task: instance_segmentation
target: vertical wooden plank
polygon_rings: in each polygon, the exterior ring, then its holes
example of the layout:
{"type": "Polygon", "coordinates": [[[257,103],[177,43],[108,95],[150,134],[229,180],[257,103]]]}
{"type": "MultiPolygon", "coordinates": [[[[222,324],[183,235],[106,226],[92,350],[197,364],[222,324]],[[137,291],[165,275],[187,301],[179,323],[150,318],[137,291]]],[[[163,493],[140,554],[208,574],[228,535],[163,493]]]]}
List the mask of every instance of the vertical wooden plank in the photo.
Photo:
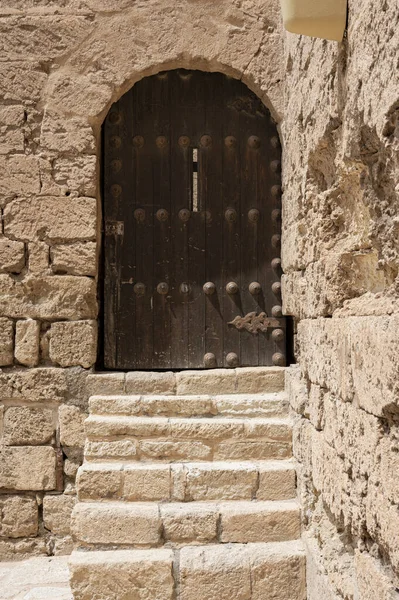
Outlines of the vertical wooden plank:
{"type": "Polygon", "coordinates": [[[171,368],[171,325],[170,308],[171,290],[170,267],[173,260],[171,249],[171,224],[173,217],[171,206],[170,183],[170,149],[169,82],[170,76],[167,72],[152,77],[151,102],[154,109],[152,147],[153,164],[152,169],[154,228],[154,285],[153,308],[153,369],[171,368]],[[167,293],[159,293],[160,284],[166,284],[169,289],[167,293]]]}
{"type": "Polygon", "coordinates": [[[241,189],[241,178],[240,133],[239,112],[233,102],[237,93],[237,82],[231,78],[225,77],[223,83],[224,94],[223,121],[223,148],[222,152],[223,158],[223,240],[222,279],[224,334],[224,366],[228,366],[225,357],[230,353],[235,353],[238,357],[238,364],[241,365],[240,346],[241,333],[232,325],[228,325],[238,316],[242,316],[241,299],[240,231],[241,217],[240,203],[241,189]],[[233,295],[226,294],[226,285],[232,281],[237,283],[240,293],[233,295]]]}
{"type": "Polygon", "coordinates": [[[223,75],[215,74],[210,78],[204,75],[202,86],[205,97],[205,113],[204,132],[200,139],[199,156],[199,176],[201,184],[201,204],[206,213],[205,226],[205,280],[215,283],[216,289],[215,294],[204,296],[205,308],[205,353],[213,354],[217,360],[215,366],[222,367],[224,362],[223,349],[224,324],[223,319],[223,299],[225,292],[223,285],[223,223],[224,219],[223,210],[222,177],[223,143],[223,75]]]}

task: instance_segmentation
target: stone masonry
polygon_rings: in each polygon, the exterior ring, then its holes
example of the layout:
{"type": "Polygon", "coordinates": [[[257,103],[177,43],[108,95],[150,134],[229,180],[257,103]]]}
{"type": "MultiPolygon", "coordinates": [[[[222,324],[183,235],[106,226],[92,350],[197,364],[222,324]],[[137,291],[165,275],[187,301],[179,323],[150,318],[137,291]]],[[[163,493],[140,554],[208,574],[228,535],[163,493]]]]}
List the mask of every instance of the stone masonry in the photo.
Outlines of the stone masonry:
{"type": "MultiPolygon", "coordinates": [[[[72,529],[77,548],[70,558],[71,586],[76,600],[136,598],[153,600],[242,599],[305,600],[305,556],[300,542],[301,524],[299,505],[296,499],[295,471],[292,459],[292,430],[284,388],[284,368],[246,368],[233,370],[189,371],[178,373],[132,373],[127,376],[125,395],[94,395],[89,399],[90,414],[86,422],[85,460],[77,476],[78,501],[72,513],[72,529]]],[[[90,377],[101,392],[106,375],[94,375],[90,377]]]]}
{"type": "MultiPolygon", "coordinates": [[[[111,419],[119,422],[117,397],[141,396],[130,402],[140,413],[130,419],[170,417],[140,414],[148,399],[165,391],[155,374],[146,379],[135,373],[110,373],[97,380],[101,218],[101,125],[112,103],[141,78],[167,69],[190,68],[221,72],[244,81],[268,107],[279,128],[283,151],[283,199],[282,244],[284,313],[294,318],[296,366],[288,369],[286,387],[294,423],[294,445],[307,563],[307,596],[309,600],[395,600],[399,599],[398,446],[399,432],[398,313],[399,234],[398,230],[399,116],[399,14],[396,0],[349,0],[348,31],[342,44],[283,33],[278,0],[223,0],[219,2],[150,0],[0,0],[0,560],[7,561],[39,555],[70,554],[73,544],[70,528],[71,514],[83,521],[82,505],[105,505],[105,501],[77,502],[75,478],[83,459],[84,427],[91,396],[113,398],[111,419]]],[[[199,552],[205,574],[225,548],[220,528],[212,539],[195,530],[202,542],[183,548],[163,536],[182,534],[173,528],[173,513],[160,515],[159,526],[147,547],[119,548],[129,560],[142,565],[138,552],[155,552],[160,574],[155,584],[190,588],[181,565],[200,565],[199,552]]],[[[141,459],[142,446],[128,439],[103,441],[88,430],[85,467],[98,464],[94,454],[107,447],[109,464],[117,463],[123,450],[141,459]]],[[[209,519],[187,519],[190,525],[227,521],[223,498],[185,501],[184,505],[209,504],[209,519]]],[[[241,550],[219,558],[226,571],[244,568],[247,583],[255,560],[241,550]]],[[[196,447],[195,463],[210,464],[209,445],[200,438],[180,446],[179,463],[196,447]]],[[[199,393],[194,375],[178,390],[176,375],[171,375],[167,396],[193,396],[199,393]]],[[[252,372],[234,395],[264,393],[252,372]]],[[[100,426],[107,418],[95,402],[87,426],[100,426]]],[[[98,553],[111,552],[97,540],[87,554],[96,569],[98,553]]],[[[214,398],[221,375],[212,372],[212,383],[199,394],[214,398]]],[[[124,502],[151,510],[160,502],[151,498],[124,502]]],[[[169,452],[167,439],[156,450],[150,435],[144,452],[169,452]]],[[[197,419],[197,414],[181,414],[182,405],[169,419],[197,419]]],[[[231,544],[292,544],[286,541],[245,542],[231,544]]],[[[125,566],[115,558],[123,582],[125,566]]],[[[145,561],[143,577],[155,567],[145,561]]],[[[154,400],[151,410],[159,411],[160,402],[154,400]]],[[[228,436],[220,445],[231,449],[228,436]]],[[[244,418],[230,413],[224,420],[244,418]]],[[[222,418],[211,412],[212,423],[222,418]]],[[[247,417],[250,423],[263,416],[247,417]]]]}

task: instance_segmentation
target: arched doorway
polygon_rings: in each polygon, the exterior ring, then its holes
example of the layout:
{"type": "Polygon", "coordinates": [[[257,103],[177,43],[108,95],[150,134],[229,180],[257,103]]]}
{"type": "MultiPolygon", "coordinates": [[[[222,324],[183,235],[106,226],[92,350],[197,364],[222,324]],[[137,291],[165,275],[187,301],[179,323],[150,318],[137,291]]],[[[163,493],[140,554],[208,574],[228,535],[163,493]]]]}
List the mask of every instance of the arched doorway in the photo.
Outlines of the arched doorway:
{"type": "Polygon", "coordinates": [[[242,82],[218,73],[176,70],[144,78],[111,107],[103,127],[104,271],[104,367],[115,369],[177,369],[285,364],[285,323],[281,313],[280,262],[280,225],[281,213],[280,160],[281,150],[276,127],[266,107],[242,82]]]}

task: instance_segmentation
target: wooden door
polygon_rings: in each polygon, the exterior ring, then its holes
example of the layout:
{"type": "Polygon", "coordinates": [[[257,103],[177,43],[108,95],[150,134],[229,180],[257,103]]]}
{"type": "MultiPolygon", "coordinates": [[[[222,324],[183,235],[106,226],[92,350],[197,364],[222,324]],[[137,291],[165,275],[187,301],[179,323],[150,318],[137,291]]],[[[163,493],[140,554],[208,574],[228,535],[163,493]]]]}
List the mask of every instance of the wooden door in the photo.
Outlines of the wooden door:
{"type": "Polygon", "coordinates": [[[280,261],[281,189],[280,160],[281,150],[276,126],[264,104],[241,82],[218,73],[175,70],[142,79],[110,109],[103,128],[104,156],[103,171],[104,224],[104,367],[115,369],[175,369],[285,364],[285,323],[281,310],[280,261]]]}

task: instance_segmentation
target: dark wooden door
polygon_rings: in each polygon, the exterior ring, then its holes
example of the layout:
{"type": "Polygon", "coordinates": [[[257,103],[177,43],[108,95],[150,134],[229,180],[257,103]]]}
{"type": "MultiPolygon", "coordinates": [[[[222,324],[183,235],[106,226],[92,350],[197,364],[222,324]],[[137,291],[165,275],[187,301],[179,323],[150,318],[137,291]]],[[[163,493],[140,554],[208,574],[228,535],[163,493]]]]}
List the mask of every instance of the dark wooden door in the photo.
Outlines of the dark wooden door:
{"type": "Polygon", "coordinates": [[[112,106],[104,124],[104,312],[104,366],[115,369],[174,369],[285,364],[285,322],[281,315],[280,260],[280,227],[281,213],[280,160],[281,150],[276,126],[264,105],[243,83],[218,73],[176,70],[143,79],[112,106]]]}

